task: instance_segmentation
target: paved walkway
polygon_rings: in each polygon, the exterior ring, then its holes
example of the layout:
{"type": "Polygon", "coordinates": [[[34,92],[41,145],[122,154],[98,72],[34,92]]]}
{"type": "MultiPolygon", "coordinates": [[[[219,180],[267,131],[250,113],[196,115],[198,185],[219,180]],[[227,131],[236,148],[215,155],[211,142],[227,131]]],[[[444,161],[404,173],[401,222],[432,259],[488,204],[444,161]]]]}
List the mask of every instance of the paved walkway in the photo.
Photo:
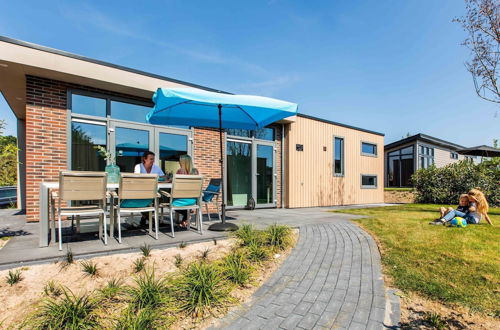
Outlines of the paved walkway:
{"type": "MultiPolygon", "coordinates": [[[[321,224],[304,224],[300,226],[299,240],[292,253],[278,270],[253,296],[250,302],[241,308],[233,311],[217,326],[229,329],[314,329],[335,328],[358,329],[383,329],[386,315],[387,298],[381,271],[380,257],[377,246],[371,237],[357,226],[349,221],[313,211],[311,217],[321,216],[324,220],[321,224]]],[[[399,321],[399,306],[388,304],[389,309],[397,307],[387,319],[386,324],[399,321]]]]}

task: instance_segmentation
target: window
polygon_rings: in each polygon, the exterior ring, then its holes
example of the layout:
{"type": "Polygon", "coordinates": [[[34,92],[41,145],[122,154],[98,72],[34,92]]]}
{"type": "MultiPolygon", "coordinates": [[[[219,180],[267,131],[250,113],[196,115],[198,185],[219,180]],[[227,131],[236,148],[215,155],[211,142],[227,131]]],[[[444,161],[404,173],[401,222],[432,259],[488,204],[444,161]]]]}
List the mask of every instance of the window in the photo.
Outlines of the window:
{"type": "Polygon", "coordinates": [[[175,173],[179,167],[178,163],[180,156],[188,153],[188,139],[186,135],[182,135],[169,133],[159,133],[159,158],[160,166],[165,173],[175,173]]]}
{"type": "Polygon", "coordinates": [[[375,175],[361,175],[361,188],[367,189],[372,188],[377,188],[377,176],[375,175]]]}
{"type": "Polygon", "coordinates": [[[458,153],[454,152],[450,152],[450,158],[453,159],[458,159],[458,153]]]}
{"type": "Polygon", "coordinates": [[[275,129],[271,127],[266,127],[256,130],[234,129],[226,129],[227,134],[229,135],[249,138],[255,137],[253,138],[263,140],[274,141],[275,139],[275,129]]]}
{"type": "Polygon", "coordinates": [[[334,140],[334,175],[337,176],[343,176],[344,174],[344,139],[339,137],[335,137],[334,140]]]}
{"type": "Polygon", "coordinates": [[[414,172],[414,156],[413,154],[414,150],[414,146],[409,146],[394,151],[388,152],[387,157],[387,185],[390,187],[403,187],[411,185],[411,176],[414,172]]]}
{"type": "Polygon", "coordinates": [[[433,165],[434,163],[434,148],[421,145],[419,149],[420,169],[425,169],[433,165]]]}
{"type": "Polygon", "coordinates": [[[106,147],[106,125],[86,123],[75,121],[71,122],[71,143],[72,147],[71,152],[71,169],[81,171],[104,171],[106,164],[104,158],[100,156],[95,148],[97,146],[101,146],[106,147]]]}
{"type": "Polygon", "coordinates": [[[129,103],[115,101],[111,101],[111,118],[119,119],[124,120],[143,123],[147,123],[146,118],[147,112],[151,111],[152,107],[141,105],[129,103]]]}
{"type": "Polygon", "coordinates": [[[273,128],[265,127],[254,131],[254,137],[257,139],[272,141],[274,141],[275,137],[275,129],[273,128]]]}
{"type": "Polygon", "coordinates": [[[361,145],[361,154],[367,156],[377,156],[377,145],[375,144],[364,142],[362,142],[361,145]]]}
{"type": "Polygon", "coordinates": [[[73,113],[93,116],[106,117],[106,99],[87,96],[76,94],[72,94],[71,101],[71,108],[73,113]]]}

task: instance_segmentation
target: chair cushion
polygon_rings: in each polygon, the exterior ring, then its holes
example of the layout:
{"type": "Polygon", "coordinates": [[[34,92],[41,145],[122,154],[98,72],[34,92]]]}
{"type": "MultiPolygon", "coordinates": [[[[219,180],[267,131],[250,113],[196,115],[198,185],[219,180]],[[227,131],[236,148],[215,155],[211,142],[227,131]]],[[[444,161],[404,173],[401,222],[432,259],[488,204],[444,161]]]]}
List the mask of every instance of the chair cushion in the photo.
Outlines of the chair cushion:
{"type": "Polygon", "coordinates": [[[195,198],[174,198],[172,202],[172,206],[174,207],[191,206],[197,204],[197,199],[195,198]]]}
{"type": "Polygon", "coordinates": [[[122,200],[120,204],[120,207],[125,208],[142,208],[150,206],[153,201],[153,199],[124,199],[126,200],[122,200]]]}
{"type": "Polygon", "coordinates": [[[220,189],[220,186],[209,184],[207,187],[205,192],[203,192],[203,196],[202,198],[204,202],[211,202],[214,196],[214,194],[210,192],[216,192],[218,193],[220,189]]]}

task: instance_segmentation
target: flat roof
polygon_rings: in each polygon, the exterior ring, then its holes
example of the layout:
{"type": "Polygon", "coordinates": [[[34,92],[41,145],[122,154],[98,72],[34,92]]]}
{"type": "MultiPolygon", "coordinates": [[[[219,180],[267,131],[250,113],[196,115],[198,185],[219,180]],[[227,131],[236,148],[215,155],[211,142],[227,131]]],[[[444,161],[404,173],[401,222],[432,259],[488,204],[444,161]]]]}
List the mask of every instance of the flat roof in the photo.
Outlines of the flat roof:
{"type": "Polygon", "coordinates": [[[454,143],[437,138],[424,134],[420,133],[394,142],[389,144],[385,145],[385,150],[391,149],[402,145],[417,141],[422,141],[439,146],[447,148],[454,150],[464,149],[465,147],[454,143]]]}

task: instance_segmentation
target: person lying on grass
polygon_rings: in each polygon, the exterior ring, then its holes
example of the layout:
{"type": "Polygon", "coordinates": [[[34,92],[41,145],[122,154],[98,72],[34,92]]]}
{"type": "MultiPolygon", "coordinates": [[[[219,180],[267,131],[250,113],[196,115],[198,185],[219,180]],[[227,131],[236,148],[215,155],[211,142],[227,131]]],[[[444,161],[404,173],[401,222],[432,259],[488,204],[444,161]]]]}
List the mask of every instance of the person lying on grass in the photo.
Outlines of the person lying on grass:
{"type": "Polygon", "coordinates": [[[469,204],[467,212],[462,212],[458,210],[450,210],[439,219],[431,224],[442,225],[447,223],[456,217],[460,217],[465,219],[468,224],[478,224],[483,215],[487,222],[491,225],[493,225],[487,213],[489,208],[489,206],[485,196],[479,189],[471,189],[467,195],[468,197],[469,204]]]}

